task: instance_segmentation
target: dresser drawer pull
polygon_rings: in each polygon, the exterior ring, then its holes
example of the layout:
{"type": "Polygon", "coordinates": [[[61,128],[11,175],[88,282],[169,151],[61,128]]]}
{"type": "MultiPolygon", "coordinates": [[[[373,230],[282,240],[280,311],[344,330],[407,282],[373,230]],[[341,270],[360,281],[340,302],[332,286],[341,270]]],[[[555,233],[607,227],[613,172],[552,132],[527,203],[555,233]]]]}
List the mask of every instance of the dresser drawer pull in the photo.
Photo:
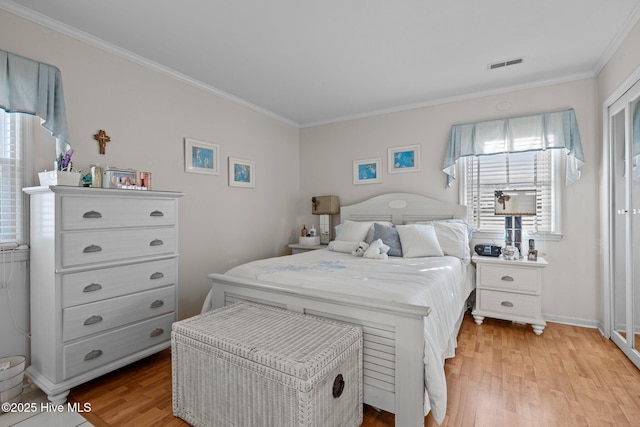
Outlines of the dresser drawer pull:
{"type": "Polygon", "coordinates": [[[514,278],[512,276],[506,275],[507,276],[502,276],[501,279],[503,281],[510,281],[510,282],[514,281],[514,278]]]}
{"type": "Polygon", "coordinates": [[[164,333],[164,329],[160,328],[156,328],[151,332],[149,336],[152,337],[156,337],[161,335],[164,333]]]}
{"type": "Polygon", "coordinates": [[[102,217],[101,213],[93,210],[86,212],[83,214],[83,218],[88,219],[93,219],[102,218],[102,217]]]}
{"type": "Polygon", "coordinates": [[[90,292],[97,291],[102,289],[102,285],[101,285],[97,283],[92,283],[84,287],[83,292],[90,292]]]}
{"type": "Polygon", "coordinates": [[[164,305],[164,304],[163,300],[155,300],[155,301],[151,303],[150,308],[158,308],[164,305]]]}
{"type": "Polygon", "coordinates": [[[515,305],[512,302],[508,301],[505,301],[501,302],[501,305],[505,307],[512,307],[515,305]]]}
{"type": "Polygon", "coordinates": [[[84,361],[89,361],[95,359],[99,357],[103,354],[102,350],[92,350],[84,356],[84,361]]]}
{"type": "Polygon", "coordinates": [[[155,210],[149,214],[151,215],[149,216],[154,217],[162,217],[164,216],[163,212],[158,210],[155,210]]]}
{"type": "Polygon", "coordinates": [[[155,239],[149,243],[149,246],[159,246],[163,245],[163,241],[159,239],[155,239]]]}
{"type": "Polygon", "coordinates": [[[98,315],[94,315],[88,318],[84,321],[84,325],[91,325],[99,323],[104,319],[100,316],[98,315]]]}
{"type": "Polygon", "coordinates": [[[154,272],[150,277],[150,279],[155,280],[155,279],[159,279],[164,277],[164,274],[160,272],[154,272]]]}
{"type": "Polygon", "coordinates": [[[91,244],[93,245],[88,246],[83,249],[83,253],[88,253],[101,252],[102,250],[102,248],[100,246],[91,244]]]}

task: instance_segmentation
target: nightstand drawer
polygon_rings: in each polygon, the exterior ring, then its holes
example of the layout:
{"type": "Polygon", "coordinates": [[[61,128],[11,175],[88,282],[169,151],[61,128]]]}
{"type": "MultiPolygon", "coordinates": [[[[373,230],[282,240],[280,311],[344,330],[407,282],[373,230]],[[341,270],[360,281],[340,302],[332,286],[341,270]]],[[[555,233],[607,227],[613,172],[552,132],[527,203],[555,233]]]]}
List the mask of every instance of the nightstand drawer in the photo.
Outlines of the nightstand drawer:
{"type": "Polygon", "coordinates": [[[518,291],[538,293],[540,291],[539,286],[539,279],[540,269],[532,269],[515,266],[497,265],[480,265],[480,282],[479,287],[485,287],[509,290],[510,291],[518,291]]]}
{"type": "Polygon", "coordinates": [[[479,305],[479,309],[485,312],[491,312],[509,315],[509,316],[528,317],[533,319],[537,318],[540,311],[540,297],[535,295],[531,295],[515,294],[503,292],[481,289],[478,300],[479,305]]]}

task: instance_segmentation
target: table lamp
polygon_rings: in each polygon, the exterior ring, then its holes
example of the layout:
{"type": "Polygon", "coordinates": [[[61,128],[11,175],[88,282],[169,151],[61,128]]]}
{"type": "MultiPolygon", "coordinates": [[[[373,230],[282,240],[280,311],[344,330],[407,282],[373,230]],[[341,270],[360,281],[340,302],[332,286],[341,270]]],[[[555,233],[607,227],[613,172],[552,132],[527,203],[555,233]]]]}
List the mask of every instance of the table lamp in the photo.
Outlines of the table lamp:
{"type": "Polygon", "coordinates": [[[536,216],[536,190],[497,190],[495,194],[494,214],[498,216],[505,216],[505,246],[515,246],[518,250],[521,258],[522,256],[522,216],[536,216]]]}
{"type": "Polygon", "coordinates": [[[312,197],[312,214],[316,215],[320,215],[320,244],[328,244],[333,236],[332,215],[340,213],[340,208],[338,196],[327,195],[329,196],[316,196],[312,197]]]}

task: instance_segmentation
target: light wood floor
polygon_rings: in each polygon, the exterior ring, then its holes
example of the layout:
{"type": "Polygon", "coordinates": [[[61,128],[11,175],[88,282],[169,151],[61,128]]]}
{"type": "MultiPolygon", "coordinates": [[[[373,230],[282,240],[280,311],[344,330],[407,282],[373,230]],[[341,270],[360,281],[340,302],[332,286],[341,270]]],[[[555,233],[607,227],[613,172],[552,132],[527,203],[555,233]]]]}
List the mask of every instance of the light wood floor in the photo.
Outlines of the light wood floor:
{"type": "MultiPolygon", "coordinates": [[[[445,367],[448,386],[448,407],[443,426],[495,427],[504,426],[599,426],[640,426],[640,372],[611,341],[604,339],[597,330],[550,323],[541,336],[534,335],[530,326],[490,319],[480,326],[475,325],[471,316],[467,314],[461,329],[456,357],[447,361],[445,367]]],[[[187,426],[172,415],[170,350],[165,351],[73,389],[70,396],[72,401],[91,403],[92,412],[84,415],[94,426],[187,426]]],[[[364,427],[394,426],[394,415],[365,406],[364,427]]],[[[425,427],[437,426],[430,414],[425,419],[425,427]]]]}

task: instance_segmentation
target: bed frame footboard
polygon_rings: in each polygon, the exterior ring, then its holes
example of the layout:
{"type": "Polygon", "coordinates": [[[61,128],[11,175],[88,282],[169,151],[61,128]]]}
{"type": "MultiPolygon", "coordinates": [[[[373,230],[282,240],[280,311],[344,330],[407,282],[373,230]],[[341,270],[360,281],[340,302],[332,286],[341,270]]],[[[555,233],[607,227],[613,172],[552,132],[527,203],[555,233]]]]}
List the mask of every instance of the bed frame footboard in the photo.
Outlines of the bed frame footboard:
{"type": "Polygon", "coordinates": [[[211,308],[218,308],[241,300],[255,302],[279,307],[296,312],[330,318],[360,325],[363,329],[364,346],[363,357],[364,379],[364,403],[395,414],[395,425],[401,427],[415,427],[424,425],[424,318],[430,314],[430,308],[399,303],[377,301],[363,297],[349,298],[343,295],[306,290],[279,284],[264,283],[217,274],[209,274],[212,281],[211,308]]]}

